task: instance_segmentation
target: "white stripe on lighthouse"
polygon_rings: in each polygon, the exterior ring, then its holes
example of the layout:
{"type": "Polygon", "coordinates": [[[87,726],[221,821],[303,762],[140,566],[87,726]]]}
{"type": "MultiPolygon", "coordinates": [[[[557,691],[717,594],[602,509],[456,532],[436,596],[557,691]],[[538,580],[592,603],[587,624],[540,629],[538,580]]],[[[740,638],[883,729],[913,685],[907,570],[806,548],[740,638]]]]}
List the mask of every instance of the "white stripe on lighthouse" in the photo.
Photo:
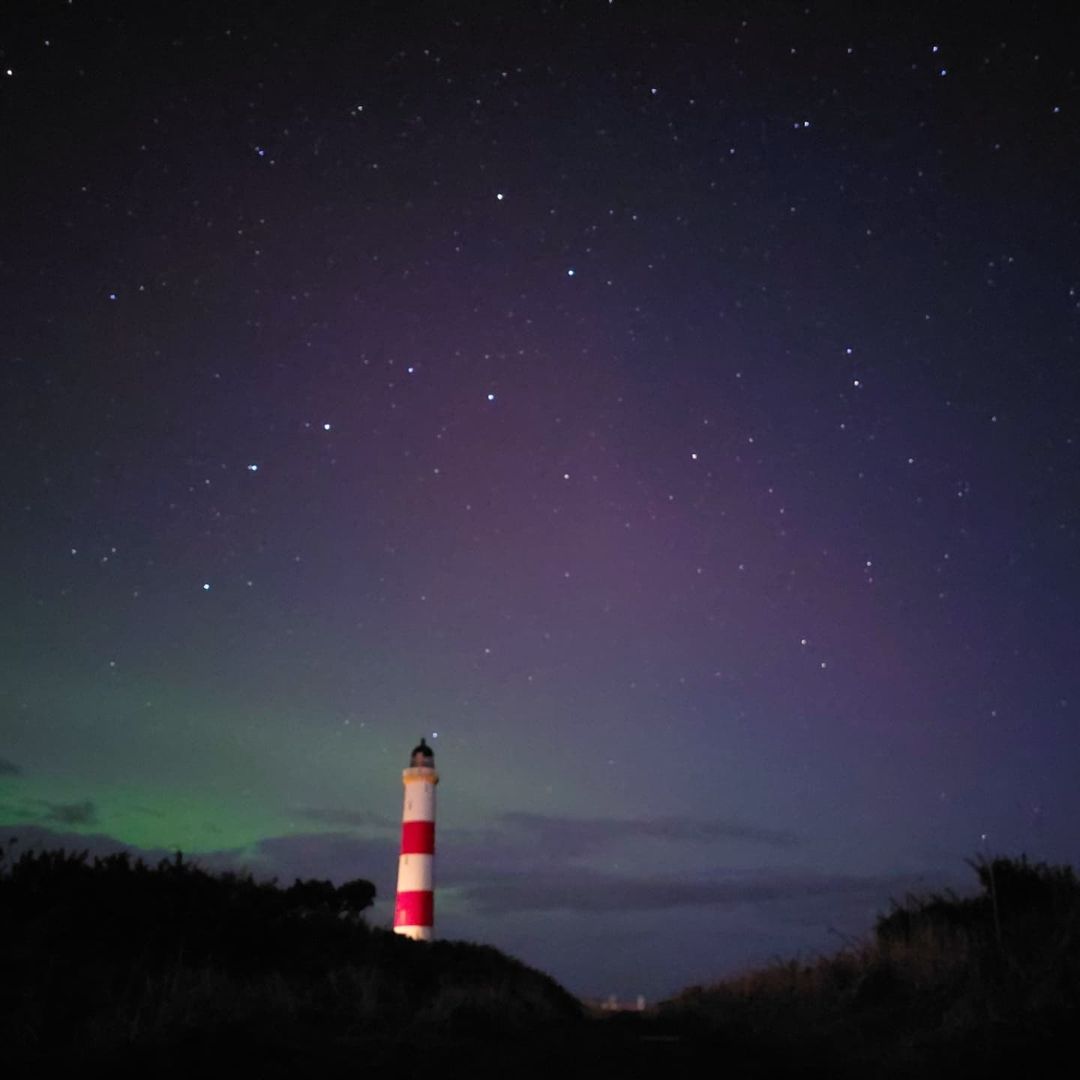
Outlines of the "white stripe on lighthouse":
{"type": "Polygon", "coordinates": [[[435,785],[426,780],[407,779],[404,809],[403,814],[403,821],[413,821],[418,820],[433,821],[435,817],[435,785]]]}
{"type": "Polygon", "coordinates": [[[432,890],[434,882],[434,858],[430,855],[411,854],[413,855],[402,855],[399,860],[399,867],[397,889],[400,892],[426,890],[432,890]]]}

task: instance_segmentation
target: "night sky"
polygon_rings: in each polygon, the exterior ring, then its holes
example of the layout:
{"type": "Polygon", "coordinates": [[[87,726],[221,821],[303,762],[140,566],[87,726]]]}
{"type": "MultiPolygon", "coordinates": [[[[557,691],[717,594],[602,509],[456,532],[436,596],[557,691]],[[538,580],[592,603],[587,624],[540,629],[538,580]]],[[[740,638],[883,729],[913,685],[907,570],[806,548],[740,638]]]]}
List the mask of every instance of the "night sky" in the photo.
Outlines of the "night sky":
{"type": "Polygon", "coordinates": [[[18,4],[0,23],[0,611],[0,823],[19,844],[187,853],[214,867],[245,865],[261,876],[369,877],[380,889],[373,922],[390,923],[404,765],[421,734],[434,745],[439,773],[438,932],[504,947],[586,995],[655,996],[771,959],[835,950],[907,890],[974,881],[963,860],[991,852],[1075,862],[1080,811],[1080,138],[1075,15],[1036,2],[995,23],[992,5],[625,4],[49,3],[18,4]]]}

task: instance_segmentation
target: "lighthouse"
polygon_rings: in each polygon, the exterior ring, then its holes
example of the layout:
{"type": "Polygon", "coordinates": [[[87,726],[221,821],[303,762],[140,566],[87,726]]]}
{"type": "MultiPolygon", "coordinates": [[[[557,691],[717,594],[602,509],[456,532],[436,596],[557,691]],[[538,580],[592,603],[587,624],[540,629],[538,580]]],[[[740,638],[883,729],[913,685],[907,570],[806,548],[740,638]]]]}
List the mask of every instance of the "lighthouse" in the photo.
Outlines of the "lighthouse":
{"type": "Polygon", "coordinates": [[[428,941],[433,937],[434,912],[435,789],[439,778],[434,766],[434,752],[423,739],[412,751],[409,766],[403,770],[404,802],[394,925],[394,932],[414,939],[428,941]]]}

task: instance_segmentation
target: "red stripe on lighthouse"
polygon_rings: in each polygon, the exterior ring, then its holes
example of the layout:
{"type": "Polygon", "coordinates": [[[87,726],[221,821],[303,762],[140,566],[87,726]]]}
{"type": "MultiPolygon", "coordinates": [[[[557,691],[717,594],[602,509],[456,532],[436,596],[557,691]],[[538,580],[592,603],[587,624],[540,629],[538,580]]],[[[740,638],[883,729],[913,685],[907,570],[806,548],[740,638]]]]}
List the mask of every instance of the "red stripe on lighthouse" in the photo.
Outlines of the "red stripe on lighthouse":
{"type": "Polygon", "coordinates": [[[398,892],[396,904],[394,922],[394,926],[433,926],[434,902],[433,892],[429,890],[398,892]]]}
{"type": "Polygon", "coordinates": [[[433,854],[435,850],[435,825],[433,821],[405,821],[402,825],[401,847],[400,851],[401,855],[416,854],[433,854]]]}

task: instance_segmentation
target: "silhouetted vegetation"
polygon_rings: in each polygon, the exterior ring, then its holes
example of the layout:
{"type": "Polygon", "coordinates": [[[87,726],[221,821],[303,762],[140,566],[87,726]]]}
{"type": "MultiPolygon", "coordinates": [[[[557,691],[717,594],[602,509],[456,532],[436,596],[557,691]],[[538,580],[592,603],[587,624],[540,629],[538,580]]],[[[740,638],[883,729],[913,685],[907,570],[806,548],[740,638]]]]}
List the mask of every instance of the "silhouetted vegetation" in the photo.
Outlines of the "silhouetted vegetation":
{"type": "Polygon", "coordinates": [[[374,886],[361,879],[338,886],[323,881],[298,881],[286,889],[233,873],[212,874],[178,857],[153,867],[122,854],[99,859],[57,851],[25,854],[0,866],[0,1045],[7,1062],[140,1060],[159,1074],[202,1048],[220,1065],[222,1052],[242,1053],[248,1066],[265,1057],[261,1068],[289,1072],[288,1061],[331,1055],[351,1040],[363,1042],[367,1061],[400,1040],[482,1036],[499,1040],[576,1020],[578,1003],[550,978],[488,947],[446,942],[421,945],[367,925],[360,914],[374,900],[374,886]]]}
{"type": "Polygon", "coordinates": [[[909,897],[879,918],[869,942],[816,962],[781,964],[712,986],[689,989],[664,1006],[664,1015],[682,1030],[720,1039],[735,1052],[763,1050],[779,1072],[810,1067],[828,1076],[1001,1075],[1004,1069],[1023,1076],[1066,1046],[1080,1014],[1080,884],[1071,868],[1029,863],[1026,859],[997,858],[972,862],[982,890],[965,898],[948,892],[909,897]]]}
{"type": "Polygon", "coordinates": [[[1003,858],[974,862],[980,890],[970,897],[947,892],[908,897],[879,918],[868,941],[812,963],[791,962],[686,992],[647,1015],[617,1014],[585,1021],[577,1002],[548,977],[488,947],[449,942],[421,945],[368,926],[362,915],[375,897],[370,882],[297,881],[287,888],[230,873],[211,874],[177,857],[153,867],[124,856],[90,859],[83,855],[47,851],[0,863],[0,1062],[41,1072],[51,1066],[130,1066],[155,1077],[205,1070],[265,1077],[393,1071],[394,1075],[420,1075],[427,1050],[440,1054],[451,1075],[510,1073],[519,1077],[595,1071],[606,1076],[668,1075],[707,1064],[732,1077],[954,1077],[1040,1074],[1069,1039],[1080,1014],[1080,884],[1072,869],[1003,858]]]}

